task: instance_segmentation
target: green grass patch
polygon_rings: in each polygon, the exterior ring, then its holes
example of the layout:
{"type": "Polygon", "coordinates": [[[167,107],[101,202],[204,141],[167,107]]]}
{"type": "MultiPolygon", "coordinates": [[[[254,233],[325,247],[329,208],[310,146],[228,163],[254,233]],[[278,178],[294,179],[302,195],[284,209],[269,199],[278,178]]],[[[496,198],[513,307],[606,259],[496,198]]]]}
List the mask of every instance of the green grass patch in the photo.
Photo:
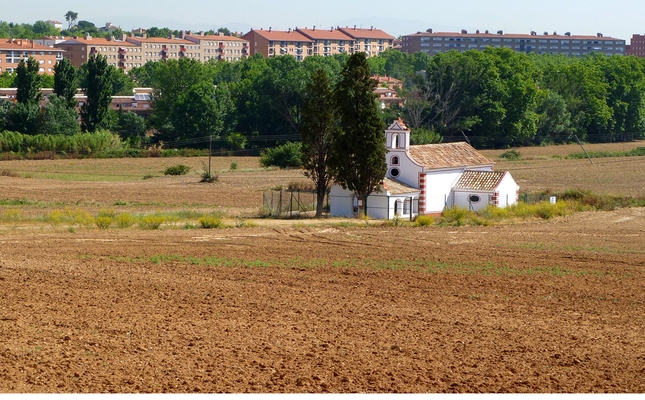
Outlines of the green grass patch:
{"type": "Polygon", "coordinates": [[[582,159],[587,158],[587,155],[591,158],[621,157],[645,156],[645,147],[639,147],[634,149],[626,151],[618,151],[614,152],[608,151],[595,151],[587,152],[587,154],[583,152],[579,152],[570,154],[565,158],[570,159],[582,159]]]}
{"type": "Polygon", "coordinates": [[[490,262],[478,263],[450,263],[434,261],[404,260],[405,259],[386,260],[354,259],[350,260],[334,261],[315,259],[305,259],[297,258],[286,260],[256,259],[250,259],[209,256],[203,257],[197,257],[178,255],[164,255],[160,254],[147,257],[109,257],[113,260],[130,263],[150,263],[154,264],[175,263],[215,267],[274,268],[284,268],[304,270],[325,267],[331,267],[345,269],[402,270],[433,274],[477,275],[488,276],[526,276],[539,275],[555,277],[564,277],[584,275],[604,276],[611,274],[593,270],[574,270],[555,265],[551,266],[518,267],[490,262]]]}

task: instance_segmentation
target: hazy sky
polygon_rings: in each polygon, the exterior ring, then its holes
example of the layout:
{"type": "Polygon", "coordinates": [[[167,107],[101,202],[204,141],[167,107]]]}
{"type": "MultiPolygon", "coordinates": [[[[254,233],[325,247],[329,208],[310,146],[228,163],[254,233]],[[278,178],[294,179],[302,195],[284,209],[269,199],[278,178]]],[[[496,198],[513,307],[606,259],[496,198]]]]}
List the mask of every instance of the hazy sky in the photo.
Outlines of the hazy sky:
{"type": "Polygon", "coordinates": [[[496,31],[500,29],[507,33],[529,33],[532,29],[540,34],[546,31],[550,33],[595,34],[601,31],[604,35],[629,40],[634,33],[645,33],[645,0],[547,0],[527,2],[520,0],[453,0],[449,1],[415,0],[400,1],[392,0],[329,0],[312,2],[291,0],[255,1],[167,0],[105,1],[69,0],[59,1],[23,0],[1,8],[0,19],[11,22],[32,23],[38,20],[57,19],[65,24],[64,15],[69,10],[79,13],[79,20],[88,20],[99,26],[109,21],[125,30],[153,26],[180,29],[206,30],[226,26],[233,30],[247,31],[250,27],[283,30],[296,27],[313,27],[328,28],[339,25],[375,26],[395,36],[408,34],[432,28],[436,31],[483,30],[496,31]]]}

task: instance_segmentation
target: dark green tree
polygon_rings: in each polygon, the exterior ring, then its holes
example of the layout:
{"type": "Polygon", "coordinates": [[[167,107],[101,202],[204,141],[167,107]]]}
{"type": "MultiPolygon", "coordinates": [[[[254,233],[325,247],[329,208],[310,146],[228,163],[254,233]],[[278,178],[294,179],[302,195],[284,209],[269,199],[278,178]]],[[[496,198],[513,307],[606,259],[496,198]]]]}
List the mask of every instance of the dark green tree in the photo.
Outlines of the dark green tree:
{"type": "Polygon", "coordinates": [[[220,107],[218,100],[225,100],[218,97],[215,87],[211,83],[205,82],[200,82],[190,87],[186,93],[181,95],[177,98],[172,110],[170,121],[174,135],[166,138],[173,141],[200,138],[204,139],[211,136],[218,137],[224,128],[224,119],[226,111],[225,107],[220,107]]]}
{"type": "Polygon", "coordinates": [[[44,109],[41,117],[39,133],[51,135],[72,135],[79,132],[80,128],[77,120],[78,116],[76,112],[73,108],[69,108],[67,101],[63,98],[56,95],[52,95],[47,97],[47,104],[44,109]]]}
{"type": "Polygon", "coordinates": [[[68,58],[63,58],[62,60],[58,61],[54,67],[54,93],[65,101],[68,108],[72,109],[76,106],[76,102],[74,98],[78,88],[79,71],[73,66],[68,58]]]}
{"type": "Polygon", "coordinates": [[[132,112],[128,111],[129,112],[119,112],[116,128],[117,132],[124,140],[137,147],[146,142],[146,126],[145,119],[132,112]]]}
{"type": "Polygon", "coordinates": [[[341,132],[336,141],[332,159],[330,164],[335,172],[335,181],[343,187],[355,193],[362,201],[362,212],[367,216],[367,196],[379,188],[379,185],[386,173],[386,155],[384,125],[379,116],[376,100],[376,96],[373,91],[377,84],[377,80],[370,78],[370,70],[365,53],[359,52],[351,55],[341,73],[341,79],[336,87],[334,95],[338,110],[341,132]]]}
{"type": "Polygon", "coordinates": [[[14,84],[16,85],[17,91],[16,98],[19,103],[28,104],[37,104],[41,97],[41,79],[39,75],[39,64],[37,60],[32,57],[29,57],[26,63],[22,58],[17,68],[14,84]]]}
{"type": "Polygon", "coordinates": [[[0,73],[0,87],[4,88],[8,88],[15,87],[14,83],[15,79],[15,75],[7,71],[3,71],[5,72],[0,73]]]}
{"type": "Polygon", "coordinates": [[[112,67],[108,65],[106,57],[100,54],[96,55],[92,54],[85,66],[86,75],[82,88],[86,96],[86,101],[81,108],[81,116],[82,122],[81,126],[84,132],[92,132],[102,128],[109,128],[109,107],[111,103],[111,99],[112,81],[111,82],[112,67]]]}
{"type": "Polygon", "coordinates": [[[323,69],[314,71],[310,82],[307,86],[302,111],[302,123],[300,127],[300,133],[302,137],[302,162],[305,176],[311,179],[315,185],[317,198],[316,217],[321,217],[323,210],[325,196],[329,188],[333,175],[329,162],[339,130],[336,113],[336,106],[329,78],[323,69]]]}
{"type": "Polygon", "coordinates": [[[17,103],[10,109],[6,119],[5,129],[31,135],[39,134],[42,113],[39,104],[31,102],[29,103],[17,103]]]}

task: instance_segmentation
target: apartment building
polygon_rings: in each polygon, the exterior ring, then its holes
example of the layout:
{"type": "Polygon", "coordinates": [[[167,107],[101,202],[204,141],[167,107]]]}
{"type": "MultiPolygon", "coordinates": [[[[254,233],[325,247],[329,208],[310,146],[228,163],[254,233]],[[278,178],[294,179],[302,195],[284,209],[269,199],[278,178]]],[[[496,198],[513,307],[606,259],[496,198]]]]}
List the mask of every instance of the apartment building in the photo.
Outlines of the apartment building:
{"type": "Polygon", "coordinates": [[[99,54],[104,55],[107,59],[108,64],[125,70],[129,69],[133,66],[140,66],[144,64],[142,53],[138,47],[134,44],[127,42],[124,37],[118,40],[112,37],[106,38],[94,38],[88,34],[83,37],[73,37],[61,42],[54,44],[54,49],[60,49],[65,51],[65,58],[69,59],[72,65],[79,67],[87,61],[91,54],[99,54]]]}
{"type": "Polygon", "coordinates": [[[220,32],[218,35],[189,34],[185,35],[185,39],[194,43],[198,44],[201,50],[201,61],[205,62],[211,60],[238,61],[249,56],[249,41],[233,36],[227,36],[220,32]]]}
{"type": "Polygon", "coordinates": [[[262,30],[252,30],[242,37],[250,42],[251,56],[257,53],[262,54],[266,57],[277,55],[293,55],[296,59],[301,60],[308,56],[315,55],[330,56],[345,53],[351,54],[360,51],[365,52],[368,57],[375,56],[388,49],[393,49],[394,37],[378,29],[346,28],[314,29],[303,28],[289,29],[288,31],[262,30]]]}
{"type": "Polygon", "coordinates": [[[241,38],[249,42],[250,50],[250,55],[261,54],[265,57],[290,54],[300,61],[307,56],[307,50],[313,46],[314,41],[296,30],[280,31],[273,30],[270,28],[267,30],[260,29],[258,30],[252,29],[241,38]]]}
{"type": "Polygon", "coordinates": [[[633,55],[639,57],[645,57],[645,35],[635,34],[631,37],[630,45],[626,45],[625,55],[633,55]]]}
{"type": "Polygon", "coordinates": [[[52,44],[56,48],[65,50],[65,57],[70,59],[72,65],[79,67],[86,62],[91,54],[101,54],[107,57],[109,64],[127,71],[135,67],[140,67],[150,61],[159,61],[171,59],[190,58],[204,62],[212,59],[232,61],[236,61],[248,55],[248,42],[237,37],[217,35],[206,36],[197,34],[193,35],[188,32],[182,32],[180,37],[161,38],[155,37],[147,38],[124,34],[118,39],[113,37],[103,38],[94,38],[89,35],[82,37],[74,37],[52,44]]]}
{"type": "Polygon", "coordinates": [[[18,66],[21,59],[26,59],[31,56],[40,63],[39,73],[52,75],[54,72],[53,68],[57,61],[63,58],[63,50],[44,46],[37,44],[30,40],[24,39],[7,39],[0,42],[0,73],[5,72],[14,72],[18,66]]]}
{"type": "MultiPolygon", "coordinates": [[[[135,46],[137,55],[138,53],[142,57],[132,60],[137,64],[144,64],[150,61],[161,61],[171,59],[190,58],[202,61],[202,53],[200,44],[180,37],[171,36],[170,38],[162,38],[154,37],[150,38],[144,37],[125,37],[125,40],[135,46]]],[[[128,65],[126,57],[126,71],[134,66],[141,66],[139,65],[128,65]]]]}
{"type": "Polygon", "coordinates": [[[355,42],[354,48],[352,52],[365,52],[368,57],[377,56],[384,51],[394,48],[395,37],[394,37],[379,29],[372,27],[368,29],[366,28],[357,28],[355,26],[352,28],[336,28],[341,32],[352,38],[355,42]]]}
{"type": "Polygon", "coordinates": [[[502,30],[495,33],[488,32],[490,31],[470,33],[463,29],[460,33],[450,32],[433,32],[431,28],[424,32],[402,36],[402,51],[411,54],[421,51],[431,55],[454,50],[462,52],[469,50],[482,50],[489,47],[509,48],[519,52],[545,54],[563,54],[569,56],[580,56],[594,52],[602,53],[608,55],[625,55],[625,40],[609,37],[604,37],[600,32],[594,36],[588,35],[573,35],[568,32],[560,36],[556,32],[539,35],[535,32],[528,34],[504,34],[502,30]]]}
{"type": "Polygon", "coordinates": [[[355,40],[351,37],[338,30],[333,28],[329,29],[317,29],[315,27],[312,29],[302,29],[296,28],[296,32],[300,33],[312,41],[311,45],[308,45],[306,55],[314,55],[329,56],[337,54],[352,53],[355,46],[355,40]]]}

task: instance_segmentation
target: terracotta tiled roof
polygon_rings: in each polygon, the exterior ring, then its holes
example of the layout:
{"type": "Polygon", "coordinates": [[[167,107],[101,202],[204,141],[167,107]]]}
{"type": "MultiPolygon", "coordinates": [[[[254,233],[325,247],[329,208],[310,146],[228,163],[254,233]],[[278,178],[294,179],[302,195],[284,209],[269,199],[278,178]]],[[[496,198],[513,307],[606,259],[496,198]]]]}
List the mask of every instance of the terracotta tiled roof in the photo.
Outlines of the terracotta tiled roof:
{"type": "Polygon", "coordinates": [[[25,39],[14,39],[12,40],[6,40],[0,42],[0,50],[20,50],[49,51],[59,51],[57,52],[64,51],[60,49],[56,49],[46,46],[36,44],[29,40],[25,39]]]}
{"type": "Polygon", "coordinates": [[[79,37],[77,38],[71,38],[63,42],[58,43],[57,46],[73,44],[84,44],[90,46],[117,46],[121,47],[128,46],[136,46],[133,44],[125,41],[117,40],[108,40],[104,38],[95,38],[87,39],[79,37]]]}
{"type": "Polygon", "coordinates": [[[418,163],[429,169],[436,169],[462,167],[469,167],[487,165],[491,165],[495,164],[476,150],[466,142],[432,144],[411,146],[409,152],[410,156],[418,163]]]}
{"type": "Polygon", "coordinates": [[[301,33],[307,37],[314,40],[338,40],[353,41],[353,38],[340,31],[336,29],[329,30],[321,29],[304,29],[298,28],[297,32],[301,33]]]}
{"type": "Polygon", "coordinates": [[[490,191],[495,189],[499,184],[506,173],[507,172],[485,171],[474,171],[470,170],[463,173],[453,189],[474,190],[479,190],[490,191]]]}
{"type": "Polygon", "coordinates": [[[253,32],[254,33],[259,35],[270,41],[281,41],[304,42],[311,42],[313,41],[300,33],[296,31],[289,31],[261,30],[263,29],[257,30],[253,29],[244,36],[246,36],[253,32]]]}
{"type": "Polygon", "coordinates": [[[247,41],[243,39],[238,37],[232,36],[209,35],[202,35],[204,36],[196,35],[187,35],[186,38],[190,37],[191,38],[198,40],[219,41],[242,41],[246,42],[247,41]]]}
{"type": "Polygon", "coordinates": [[[378,39],[393,40],[396,38],[388,34],[382,30],[373,28],[372,29],[356,28],[352,28],[346,27],[344,28],[338,28],[338,30],[348,35],[353,38],[358,39],[378,39]]]}
{"type": "Polygon", "coordinates": [[[409,193],[414,192],[419,192],[420,190],[394,179],[388,178],[384,178],[382,185],[386,191],[387,190],[392,195],[409,193]]]}
{"type": "Polygon", "coordinates": [[[152,43],[171,44],[169,43],[176,44],[184,44],[191,45],[195,44],[194,42],[187,40],[179,38],[173,38],[175,39],[167,38],[153,37],[149,38],[133,37],[128,37],[127,40],[131,42],[146,43],[152,43]]]}
{"type": "Polygon", "coordinates": [[[412,36],[425,37],[448,37],[481,38],[499,38],[522,39],[539,39],[576,40],[596,40],[600,41],[607,40],[614,41],[623,39],[619,39],[610,37],[599,37],[596,35],[573,35],[569,36],[563,35],[547,35],[539,34],[541,35],[521,34],[508,34],[484,33],[470,33],[448,32],[435,32],[431,33],[425,32],[416,32],[418,33],[403,36],[408,37],[412,36]]]}

